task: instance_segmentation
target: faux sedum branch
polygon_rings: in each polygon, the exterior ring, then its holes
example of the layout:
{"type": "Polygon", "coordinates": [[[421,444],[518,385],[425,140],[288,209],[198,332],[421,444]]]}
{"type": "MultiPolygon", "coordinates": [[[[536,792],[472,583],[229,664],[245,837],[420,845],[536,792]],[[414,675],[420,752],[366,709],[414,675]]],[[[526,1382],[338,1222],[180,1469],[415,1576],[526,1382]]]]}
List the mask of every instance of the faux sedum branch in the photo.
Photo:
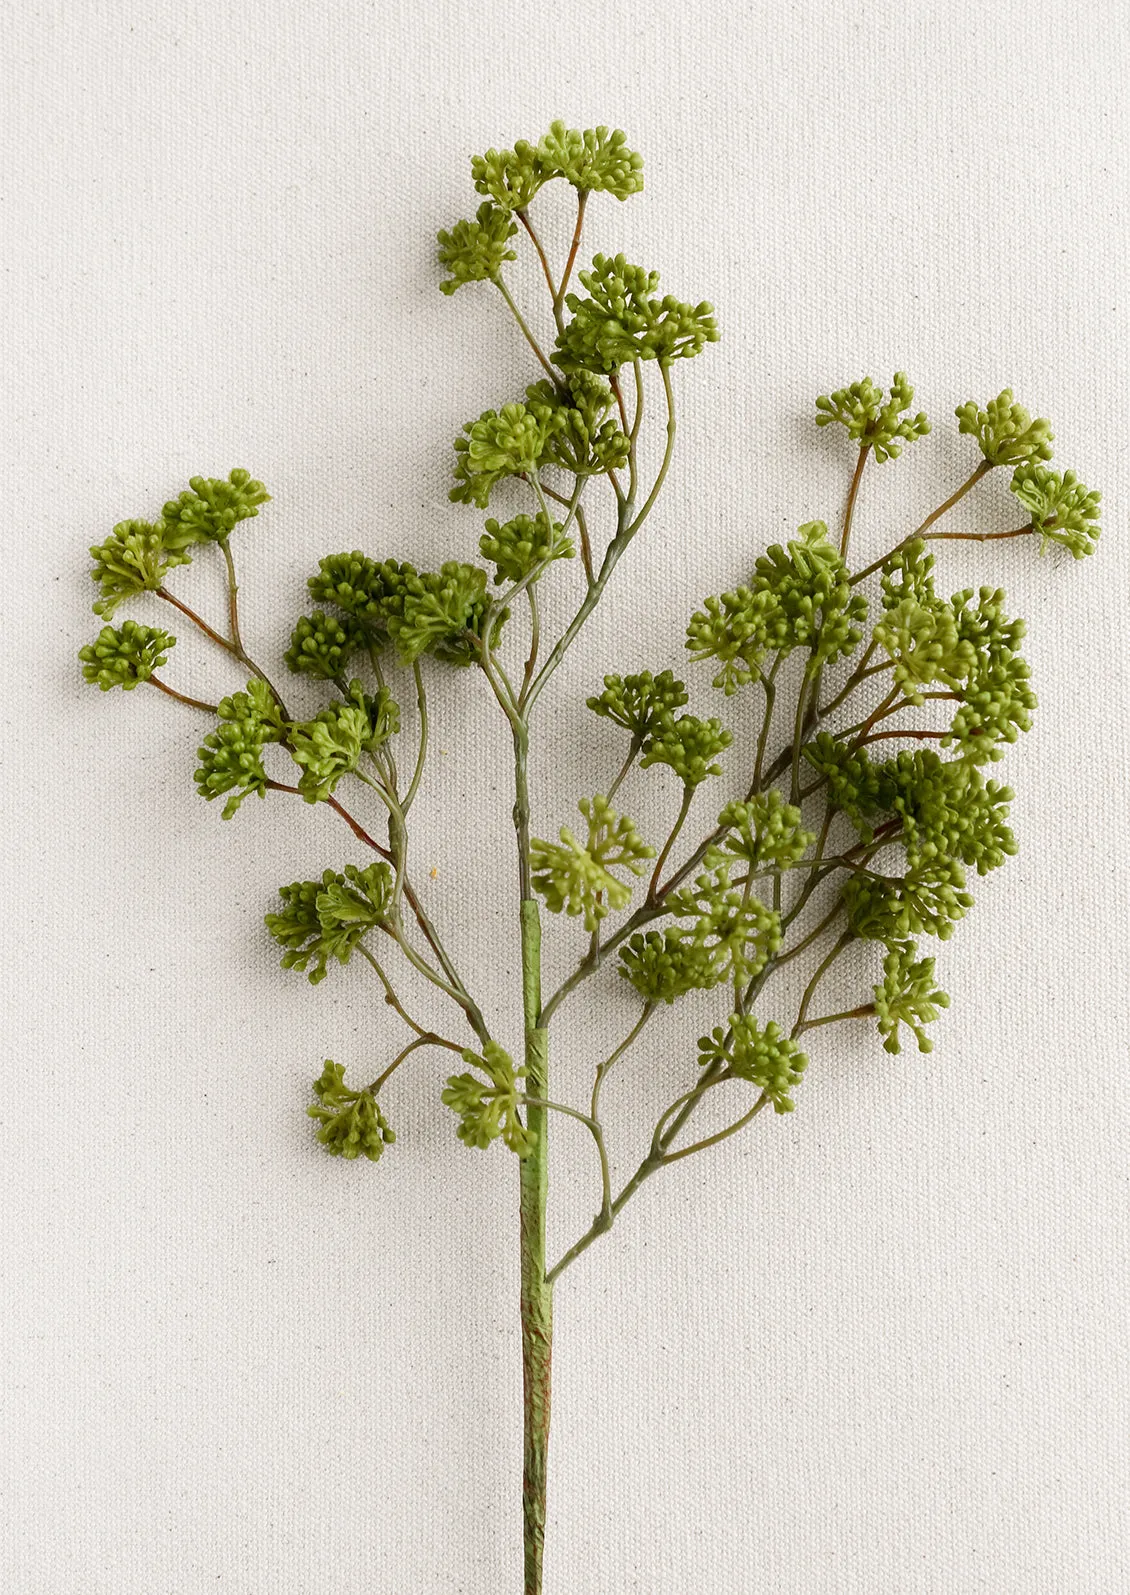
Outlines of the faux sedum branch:
{"type": "Polygon", "coordinates": [[[754,559],[731,590],[704,599],[687,626],[686,648],[723,696],[751,700],[754,734],[687,711],[688,689],[670,670],[606,676],[587,707],[623,731],[622,761],[550,837],[535,835],[527,789],[531,723],[555,672],[655,507],[674,455],[678,373],[719,337],[711,305],[659,293],[659,274],[607,255],[577,269],[590,195],[625,199],[642,189],[642,162],[618,131],[571,132],[558,122],[542,140],[472,160],[479,210],[438,237],[445,294],[479,283],[500,293],[532,358],[530,386],[466,423],[455,443],[453,501],[487,511],[477,563],[456,557],[433,572],[360,552],[329,553],[308,582],[313,609],[296,620],[283,660],[288,672],[324,687],[327,701],[310,719],[293,716],[276,679],[249,655],[241,634],[232,539],[269,497],[246,471],[195,479],[151,521],[122,521],[92,553],[103,631],[81,653],[85,678],[103,689],[149,686],[215,721],[200,740],[196,786],[230,820],[248,797],[326,805],[343,821],[362,860],[283,886],[265,922],[288,967],[316,983],[358,955],[377,978],[376,998],[395,1013],[373,1027],[380,1060],[347,1085],[343,1066],[326,1061],[309,1112],[328,1153],[377,1161],[396,1139],[386,1114],[402,1064],[430,1070],[435,1053],[453,1052],[463,1067],[435,1084],[468,1149],[500,1143],[516,1156],[520,1189],[521,1309],[525,1401],[524,1560],[526,1595],[542,1590],[553,1285],[651,1176],[734,1135],[766,1109],[786,1113],[829,1026],[870,1028],[894,1054],[907,1035],[929,1052],[928,1028],[947,1004],[920,938],[947,939],[972,904],[966,873],[987,874],[1017,850],[1007,820],[1011,791],[985,774],[1030,722],[1036,702],[1019,648],[1025,630],[994,585],[943,596],[935,589],[934,542],[1023,538],[1083,558],[1098,539],[1098,494],[1049,467],[1051,430],[1005,393],[957,408],[958,431],[971,439],[971,472],[920,525],[859,568],[851,568],[862,479],[931,430],[901,372],[885,392],[866,378],[816,401],[816,425],[843,429],[851,467],[845,509],[833,527],[813,521],[754,559]],[[430,675],[456,666],[475,672],[509,726],[514,756],[515,900],[522,950],[523,1039],[514,1043],[507,1015],[486,1016],[413,886],[411,809],[428,771],[430,675]],[[691,991],[716,992],[716,1021],[686,1064],[685,1086],[638,1146],[612,1149],[635,1169],[616,1191],[600,1110],[610,1072],[664,1010],[691,991]],[[549,1033],[577,989],[615,969],[624,985],[624,1039],[592,1068],[591,1094],[576,1104],[554,1099],[549,1033]],[[594,1141],[594,1221],[557,1260],[546,1257],[549,1122],[555,1112],[580,1120],[594,1141]],[[161,626],[116,619],[120,605],[148,594],[155,618],[195,627],[242,671],[243,686],[214,706],[165,671],[176,640],[161,626]],[[212,544],[228,584],[227,614],[203,619],[169,589],[172,575],[212,544]],[[552,183],[572,191],[575,218],[567,258],[555,264],[531,215],[552,183]],[[577,942],[572,971],[552,994],[541,990],[542,904],[577,942]],[[405,967],[427,980],[450,1009],[449,1036],[418,1022],[396,990],[405,967]],[[520,248],[532,248],[548,299],[539,315],[520,305],[504,274],[520,248]],[[671,771],[682,799],[659,825],[643,788],[654,766],[671,771]],[[557,637],[546,635],[539,595],[548,582],[572,592],[573,615],[557,637]],[[1005,490],[981,489],[976,531],[948,530],[947,512],[991,477],[1005,490]],[[794,962],[808,974],[795,1012],[772,994],[771,979],[794,962]],[[856,983],[848,1005],[830,1009],[821,992],[832,967],[856,983]],[[708,1134],[702,1120],[738,1081],[739,1113],[708,1134]],[[710,789],[725,770],[740,797],[711,801],[710,789]],[[620,807],[627,787],[649,818],[638,823],[620,807]],[[868,976],[866,944],[881,949],[868,976]]]}

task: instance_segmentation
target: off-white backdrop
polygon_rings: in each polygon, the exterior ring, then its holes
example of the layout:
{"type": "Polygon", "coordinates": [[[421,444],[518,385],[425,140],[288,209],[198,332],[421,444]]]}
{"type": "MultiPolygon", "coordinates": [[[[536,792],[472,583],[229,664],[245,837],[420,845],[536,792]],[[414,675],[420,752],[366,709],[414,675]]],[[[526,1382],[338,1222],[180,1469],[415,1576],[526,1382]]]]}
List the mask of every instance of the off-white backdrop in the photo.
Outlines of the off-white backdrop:
{"type": "MultiPolygon", "coordinates": [[[[535,749],[536,830],[551,834],[616,765],[616,735],[581,707],[608,669],[680,667],[685,616],[800,521],[840,514],[851,458],[842,436],[811,427],[813,395],[860,376],[909,369],[936,433],[866,479],[857,536],[876,554],[967,473],[952,407],[1008,385],[1057,429],[1059,459],[1106,492],[1101,554],[1081,566],[1016,543],[943,559],[943,583],[1000,582],[1026,618],[1041,712],[1008,762],[1021,855],[977,888],[978,907],[938,958],[952,1002],[931,1057],[883,1055],[871,1031],[817,1034],[798,1110],[657,1177],[558,1288],[547,1595],[1110,1595],[1127,1590],[1127,1391],[1126,357],[1127,25],[1119,4],[571,4],[54,4],[11,10],[5,42],[4,515],[6,1002],[3,1586],[15,1595],[503,1595],[518,1588],[519,1362],[514,1163],[462,1149],[438,1100],[443,1057],[420,1054],[388,1096],[400,1139],[378,1168],[329,1161],[302,1115],[323,1056],[367,1077],[396,1041],[366,969],[337,970],[316,990],[280,969],[259,923],[277,884],[360,858],[334,817],[279,797],[224,822],[191,788],[198,722],[148,690],[103,696],[80,684],[73,655],[95,629],[84,549],[123,517],[149,517],[190,474],[246,465],[275,499],[237,538],[249,639],[276,657],[317,555],[354,546],[423,563],[473,554],[480,517],[445,502],[450,441],[464,418],[519,391],[531,368],[494,294],[436,292],[434,232],[473,208],[467,156],[566,120],[623,126],[648,163],[642,198],[593,201],[589,241],[656,265],[674,293],[715,301],[723,340],[678,372],[683,421],[670,491],[556,684],[535,749]]],[[[482,682],[465,675],[436,685],[435,740],[416,846],[427,897],[505,1037],[517,1037],[507,742],[482,682]]],[[[707,1001],[659,1023],[608,1089],[612,1151],[622,1178],[661,1104],[690,1077],[707,1001]]],[[[570,1011],[554,1089],[577,1099],[599,1047],[631,1018],[624,984],[611,976],[570,1011]]],[[[554,1251],[589,1221],[597,1196],[591,1144],[567,1126],[556,1138],[554,1251]]],[[[239,682],[183,636],[167,675],[207,697],[239,682]]],[[[677,796],[661,779],[625,797],[654,833],[677,796]]],[[[996,483],[963,524],[1007,525],[1007,496],[996,483]]],[[[578,954],[577,927],[552,923],[551,975],[578,954]]],[[[181,590],[214,612],[219,581],[195,566],[181,590]]],[[[559,625],[577,573],[567,568],[549,618],[559,625]]]]}

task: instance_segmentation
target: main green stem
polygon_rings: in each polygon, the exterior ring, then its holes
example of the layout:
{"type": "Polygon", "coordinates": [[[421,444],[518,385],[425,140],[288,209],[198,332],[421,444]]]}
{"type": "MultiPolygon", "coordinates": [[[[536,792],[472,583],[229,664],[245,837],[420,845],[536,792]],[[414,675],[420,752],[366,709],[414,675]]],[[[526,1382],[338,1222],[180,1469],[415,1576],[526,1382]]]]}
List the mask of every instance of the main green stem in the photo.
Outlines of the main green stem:
{"type": "MultiPolygon", "coordinates": [[[[547,1456],[551,1407],[552,1287],[546,1279],[546,1208],[548,1173],[548,1108],[531,1102],[526,1108],[527,1125],[535,1140],[531,1151],[520,1162],[520,1292],[522,1337],[524,1434],[523,1493],[524,1595],[541,1595],[546,1509],[547,1456]]],[[[541,1027],[540,921],[538,904],[531,894],[529,874],[529,800],[527,774],[528,725],[521,719],[514,725],[515,789],[514,823],[518,842],[526,1080],[525,1095],[543,1101],[548,1097],[548,1030],[541,1027]]]]}

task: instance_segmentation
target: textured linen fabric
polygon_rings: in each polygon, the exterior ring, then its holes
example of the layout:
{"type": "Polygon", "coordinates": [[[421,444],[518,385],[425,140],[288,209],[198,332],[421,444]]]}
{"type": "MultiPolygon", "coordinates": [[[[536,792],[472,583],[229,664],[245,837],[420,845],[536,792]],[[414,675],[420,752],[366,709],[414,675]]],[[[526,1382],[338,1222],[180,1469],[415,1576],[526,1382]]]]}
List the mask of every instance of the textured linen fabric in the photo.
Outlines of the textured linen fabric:
{"type": "MultiPolygon", "coordinates": [[[[567,122],[622,126],[646,160],[646,193],[624,205],[596,197],[586,241],[660,268],[665,290],[716,303],[723,340],[678,372],[680,442],[668,492],[547,697],[533,752],[535,832],[551,836],[621,757],[615,730],[582,708],[607,670],[677,668],[694,684],[693,707],[733,718],[744,753],[752,726],[682,654],[686,616],[803,520],[840,516],[852,458],[843,436],[811,426],[816,393],[907,368],[936,432],[864,479],[855,539],[874,558],[965,476],[972,458],[951,411],[1006,386],[1056,426],[1058,460],[1105,493],[1101,551],[1080,566],[1016,542],[940,552],[943,591],[987,580],[1026,618],[1040,713],[999,771],[1015,788],[1020,857],[975,888],[977,908],[936,955],[951,1002],[930,1056],[886,1057],[869,1026],[815,1033],[797,1108],[655,1178],[558,1287],[546,1595],[1117,1595],[1130,1587],[1127,1541],[1127,502],[1127,13],[1118,3],[682,4],[491,8],[455,3],[45,4],[6,15],[2,200],[6,875],[2,1585],[14,1595],[504,1595],[520,1586],[516,1170],[503,1151],[467,1152],[438,1098],[444,1058],[420,1052],[386,1097],[400,1139],[378,1168],[326,1159],[302,1110],[325,1056],[370,1079],[401,1035],[366,968],[335,969],[317,990],[280,968],[260,924],[279,884],[362,858],[334,815],[277,797],[225,823],[192,792],[193,752],[206,723],[147,690],[102,696],[81,684],[73,656],[96,629],[84,550],[121,518],[152,516],[190,474],[249,467],[275,498],[236,538],[248,644],[277,663],[317,556],[352,546],[418,563],[474,555],[482,517],[446,502],[451,439],[467,417],[520,391],[531,361],[490,290],[437,293],[433,235],[474,208],[467,156],[567,122]]],[[[505,1038],[519,1035],[508,739],[481,679],[451,672],[434,685],[434,744],[413,842],[427,903],[505,1038]]],[[[657,1112],[694,1076],[694,1039],[721,1007],[706,998],[660,1019],[608,1080],[608,1135],[619,1183],[634,1168],[657,1112]]],[[[595,1059],[632,1021],[630,994],[612,973],[562,1012],[553,1093],[580,1102],[595,1059]]],[[[598,1202],[596,1162],[582,1126],[555,1132],[552,1251],[586,1226],[598,1202]]],[[[242,683],[176,624],[169,679],[207,697],[242,683]]],[[[623,795],[648,834],[664,834],[678,793],[657,771],[623,795]]],[[[220,613],[220,574],[204,559],[175,579],[187,602],[220,613]]],[[[579,954],[576,924],[548,923],[547,990],[579,954]]],[[[995,478],[958,525],[1007,524],[1008,498],[995,478]]],[[[576,565],[555,572],[546,625],[559,628],[577,591],[576,565]]],[[[832,999],[875,977],[861,956],[832,999]]],[[[421,1014],[443,1016],[416,983],[404,985],[421,1014]]],[[[157,601],[122,612],[166,625],[157,601]]]]}

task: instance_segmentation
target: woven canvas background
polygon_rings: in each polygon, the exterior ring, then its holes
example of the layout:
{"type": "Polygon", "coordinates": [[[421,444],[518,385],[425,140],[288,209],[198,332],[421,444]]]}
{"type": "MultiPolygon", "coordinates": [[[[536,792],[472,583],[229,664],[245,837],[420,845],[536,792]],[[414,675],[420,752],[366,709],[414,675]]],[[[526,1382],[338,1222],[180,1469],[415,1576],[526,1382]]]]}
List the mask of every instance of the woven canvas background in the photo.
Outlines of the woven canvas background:
{"type": "MultiPolygon", "coordinates": [[[[559,1288],[547,1595],[1114,1595],[1130,1587],[1127,1547],[1127,561],[1127,18],[1118,3],[624,5],[486,8],[450,1],[48,4],[8,11],[2,136],[5,766],[4,1407],[0,1583],[15,1595],[501,1595],[518,1587],[519,1438],[514,1165],[461,1149],[437,1099],[443,1059],[421,1053],[388,1099],[401,1139],[379,1168],[330,1162],[302,1113],[324,1056],[366,1076],[395,1042],[367,970],[335,971],[317,991],[279,969],[259,923],[277,884],[359,858],[334,816],[279,798],[224,823],[191,789],[198,723],[148,691],[101,696],[80,684],[73,655],[94,629],[84,551],[122,517],[152,515],[189,474],[247,465],[275,500],[238,538],[248,639],[275,660],[317,555],[351,546],[426,563],[473,554],[480,518],[445,502],[450,440],[465,417],[520,390],[531,367],[496,295],[435,291],[434,231],[473,208],[467,155],[568,121],[622,125],[648,164],[641,199],[593,201],[588,248],[625,248],[682,297],[715,301],[724,340],[679,374],[680,454],[663,504],[556,683],[535,745],[536,830],[550,835],[619,760],[617,737],[581,707],[606,670],[680,667],[686,615],[802,520],[840,514],[851,459],[842,437],[811,427],[813,395],[863,374],[909,369],[936,433],[865,480],[857,536],[872,558],[962,479],[971,458],[951,411],[1006,384],[1057,427],[1059,459],[1106,492],[1101,555],[1079,566],[1016,543],[943,558],[943,584],[1002,583],[1023,616],[1042,709],[1008,763],[1021,856],[977,888],[978,907],[938,958],[952,1001],[931,1056],[885,1057],[869,1029],[817,1033],[798,1109],[654,1180],[559,1288]]],[[[428,900],[504,1036],[517,1036],[507,740],[481,682],[463,675],[436,683],[434,747],[415,849],[428,900]]],[[[622,1179],[660,1107],[693,1075],[693,1039],[718,1011],[705,1001],[663,1018],[608,1086],[611,1146],[622,1179]]],[[[611,974],[566,1012],[554,1090],[576,1101],[600,1050],[632,1019],[628,993],[611,974]]],[[[556,1138],[554,1251],[588,1223],[597,1197],[591,1144],[567,1126],[556,1138]]],[[[177,626],[170,678],[207,697],[240,683],[177,626]]],[[[668,822],[677,794],[661,778],[625,794],[652,835],[668,822]]],[[[960,525],[1008,525],[1007,494],[994,481],[960,525]]],[[[203,560],[180,590],[214,614],[222,593],[203,560]]],[[[550,978],[578,954],[576,926],[551,924],[550,978]]],[[[559,626],[577,582],[568,568],[549,607],[559,626]]],[[[861,956],[841,992],[874,978],[861,956]]]]}

